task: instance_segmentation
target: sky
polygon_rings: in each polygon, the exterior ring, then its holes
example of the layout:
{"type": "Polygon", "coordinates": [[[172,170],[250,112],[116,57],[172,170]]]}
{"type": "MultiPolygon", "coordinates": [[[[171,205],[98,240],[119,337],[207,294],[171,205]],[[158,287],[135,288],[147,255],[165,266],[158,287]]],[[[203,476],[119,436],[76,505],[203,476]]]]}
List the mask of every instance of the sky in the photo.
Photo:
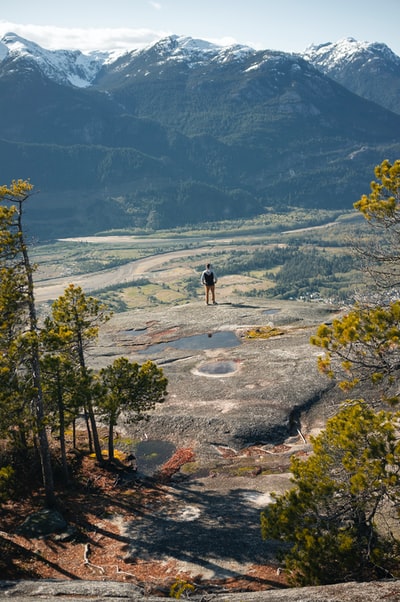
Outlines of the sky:
{"type": "Polygon", "coordinates": [[[95,50],[130,49],[143,47],[171,34],[181,35],[210,41],[222,45],[245,44],[257,49],[269,49],[290,52],[303,52],[309,45],[337,41],[351,36],[359,41],[383,42],[400,56],[400,0],[386,0],[381,4],[374,0],[0,0],[0,37],[11,31],[48,49],[79,49],[84,52],[95,50]]]}

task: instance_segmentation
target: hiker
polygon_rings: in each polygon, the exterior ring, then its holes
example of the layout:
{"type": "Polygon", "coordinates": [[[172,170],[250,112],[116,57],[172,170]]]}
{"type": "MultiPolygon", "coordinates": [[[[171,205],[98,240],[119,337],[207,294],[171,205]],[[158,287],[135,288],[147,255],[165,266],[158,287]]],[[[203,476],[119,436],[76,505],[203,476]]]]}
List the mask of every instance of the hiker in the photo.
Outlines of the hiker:
{"type": "Polygon", "coordinates": [[[216,305],[215,294],[215,285],[217,281],[215,274],[211,269],[211,264],[207,262],[206,268],[203,272],[201,276],[201,282],[205,287],[205,300],[207,305],[209,305],[209,295],[211,291],[211,295],[212,303],[216,305]]]}

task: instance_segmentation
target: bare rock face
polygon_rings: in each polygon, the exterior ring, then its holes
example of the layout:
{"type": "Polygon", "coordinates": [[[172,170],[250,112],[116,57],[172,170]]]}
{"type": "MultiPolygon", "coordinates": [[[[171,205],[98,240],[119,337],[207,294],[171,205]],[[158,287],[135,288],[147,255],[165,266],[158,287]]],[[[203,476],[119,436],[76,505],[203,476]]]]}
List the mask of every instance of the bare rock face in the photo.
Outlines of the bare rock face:
{"type": "MultiPolygon", "coordinates": [[[[308,342],[320,323],[332,320],[339,310],[329,305],[294,302],[278,302],[270,303],[240,300],[209,307],[199,302],[173,307],[138,310],[117,315],[103,328],[100,340],[92,358],[93,364],[97,366],[109,363],[119,354],[141,363],[147,359],[153,360],[162,368],[169,381],[169,394],[165,403],[154,411],[150,421],[128,429],[130,435],[141,438],[170,439],[177,445],[195,445],[198,452],[208,453],[215,444],[240,448],[256,443],[279,443],[302,427],[301,421],[315,405],[327,408],[336,401],[337,393],[328,379],[317,372],[317,360],[320,350],[308,342]]],[[[325,415],[321,415],[315,422],[323,424],[325,415]]]]}
{"type": "MultiPolygon", "coordinates": [[[[209,596],[202,594],[189,596],[192,600],[216,602],[371,602],[388,601],[395,602],[400,600],[400,581],[385,581],[381,582],[357,583],[353,582],[328,586],[297,588],[280,590],[234,594],[213,594],[209,596]]],[[[0,581],[0,595],[2,599],[11,599],[17,602],[32,600],[50,601],[55,599],[76,602],[84,598],[93,602],[107,601],[112,602],[118,602],[122,600],[128,600],[132,602],[160,602],[165,601],[165,597],[159,597],[147,596],[134,585],[114,582],[78,581],[45,581],[30,581],[16,582],[0,581]]]]}

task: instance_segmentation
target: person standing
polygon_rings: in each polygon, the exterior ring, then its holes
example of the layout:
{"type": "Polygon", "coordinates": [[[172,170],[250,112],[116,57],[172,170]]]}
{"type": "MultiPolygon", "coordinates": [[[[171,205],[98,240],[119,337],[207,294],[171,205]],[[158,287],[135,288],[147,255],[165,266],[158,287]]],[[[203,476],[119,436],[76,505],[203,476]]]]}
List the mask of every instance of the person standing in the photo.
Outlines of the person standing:
{"type": "Polygon", "coordinates": [[[211,299],[213,304],[216,304],[215,295],[215,284],[217,283],[217,279],[215,274],[211,268],[211,264],[207,262],[206,268],[203,272],[201,276],[201,282],[205,287],[205,301],[208,306],[209,304],[209,297],[211,292],[211,299]]]}

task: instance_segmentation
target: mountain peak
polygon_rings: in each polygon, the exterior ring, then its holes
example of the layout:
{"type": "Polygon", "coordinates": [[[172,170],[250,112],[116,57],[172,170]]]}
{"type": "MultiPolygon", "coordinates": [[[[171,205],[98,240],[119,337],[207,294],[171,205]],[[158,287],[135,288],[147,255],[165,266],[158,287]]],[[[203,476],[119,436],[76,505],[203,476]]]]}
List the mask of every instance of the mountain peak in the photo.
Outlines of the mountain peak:
{"type": "Polygon", "coordinates": [[[37,44],[26,39],[13,32],[6,32],[3,36],[1,40],[4,43],[8,43],[6,44],[10,45],[14,43],[19,43],[25,46],[28,45],[38,46],[37,44]]]}
{"type": "Polygon", "coordinates": [[[346,37],[334,43],[329,42],[317,45],[310,45],[301,56],[312,63],[325,73],[335,72],[346,67],[350,63],[357,61],[365,64],[373,60],[383,59],[385,61],[397,62],[400,66],[400,58],[395,55],[386,44],[377,42],[358,41],[352,37],[346,37]]]}
{"type": "Polygon", "coordinates": [[[8,32],[0,39],[0,61],[4,60],[8,55],[15,56],[24,56],[40,51],[40,46],[23,38],[19,36],[13,32],[8,32]]]}
{"type": "Polygon", "coordinates": [[[47,77],[61,84],[68,84],[77,87],[86,87],[90,85],[97,73],[104,63],[104,55],[93,53],[93,55],[85,55],[79,50],[47,50],[35,43],[25,39],[12,32],[7,32],[0,41],[0,63],[7,58],[15,62],[23,60],[34,64],[47,77]]]}
{"type": "Polygon", "coordinates": [[[399,112],[398,90],[400,89],[400,59],[385,43],[375,42],[358,41],[351,37],[347,37],[336,42],[310,46],[304,51],[303,58],[313,64],[320,71],[351,91],[392,111],[399,112]],[[381,94],[384,89],[386,94],[381,94]]]}
{"type": "Polygon", "coordinates": [[[206,63],[210,61],[217,61],[226,62],[230,60],[237,60],[243,55],[256,52],[252,48],[238,44],[230,45],[219,45],[200,39],[193,38],[186,36],[172,35],[162,39],[142,50],[141,53],[146,53],[150,50],[154,50],[166,60],[174,60],[192,65],[206,63]]]}
{"type": "Polygon", "coordinates": [[[178,35],[172,34],[174,35],[169,36],[158,41],[153,45],[160,48],[165,47],[165,49],[170,50],[178,49],[178,48],[187,50],[189,52],[194,50],[196,51],[200,50],[204,51],[213,50],[220,47],[204,40],[192,38],[188,36],[178,35]]]}
{"type": "Polygon", "coordinates": [[[1,43],[5,45],[8,51],[11,55],[26,56],[28,55],[33,56],[47,52],[41,46],[34,42],[26,39],[13,32],[8,32],[0,39],[1,43]]]}

